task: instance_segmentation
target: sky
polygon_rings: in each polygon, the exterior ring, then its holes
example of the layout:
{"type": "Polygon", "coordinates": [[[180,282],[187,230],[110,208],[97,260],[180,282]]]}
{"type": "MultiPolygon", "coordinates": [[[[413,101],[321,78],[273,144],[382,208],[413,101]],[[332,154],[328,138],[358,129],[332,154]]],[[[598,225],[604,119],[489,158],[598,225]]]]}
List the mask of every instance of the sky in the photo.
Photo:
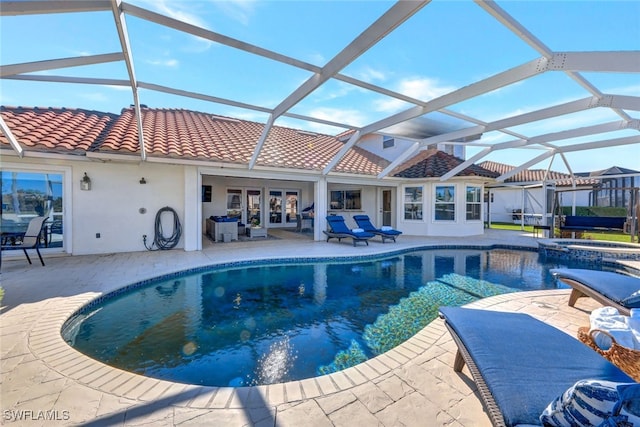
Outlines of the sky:
{"type": "MultiPolygon", "coordinates": [[[[433,99],[540,57],[538,53],[474,2],[465,0],[434,0],[341,70],[341,74],[424,101],[433,99]]],[[[316,66],[322,67],[394,4],[388,1],[269,1],[130,0],[132,4],[316,66]]],[[[242,51],[125,14],[137,80],[272,109],[313,75],[309,71],[242,51]]],[[[497,1],[499,6],[553,52],[640,50],[640,1],[544,1],[497,1]]],[[[4,65],[118,52],[122,51],[111,11],[0,17],[0,62],[4,65]]],[[[446,108],[455,113],[488,122],[591,96],[584,88],[562,72],[547,72],[446,108]]],[[[331,78],[288,111],[343,124],[357,128],[410,108],[411,104],[331,78]]],[[[0,104],[10,106],[69,107],[117,113],[134,102],[130,87],[24,81],[1,79],[0,84],[0,104]]],[[[139,89],[141,103],[153,108],[182,108],[266,123],[268,113],[149,90],[139,89]]],[[[574,172],[594,171],[616,166],[640,170],[640,144],[569,153],[564,156],[574,172]]],[[[605,108],[594,109],[519,126],[509,129],[526,137],[621,120],[620,116],[605,108]]],[[[582,76],[603,93],[640,97],[640,74],[583,72],[582,76]]],[[[37,72],[42,75],[128,79],[127,69],[123,61],[37,72]]],[[[483,158],[516,166],[540,155],[544,151],[533,149],[498,150],[483,158]]],[[[275,124],[334,135],[346,129],[281,116],[275,124]]],[[[638,130],[626,130],[556,142],[560,146],[638,135],[638,130]]],[[[437,112],[428,116],[443,122],[443,128],[454,129],[474,125],[437,112]]],[[[568,171],[561,155],[530,167],[555,170],[568,171]]],[[[481,142],[487,144],[512,141],[517,138],[497,132],[484,133],[481,142]]],[[[467,158],[485,147],[467,147],[467,158]]],[[[625,110],[634,119],[640,119],[639,111],[625,110]]]]}

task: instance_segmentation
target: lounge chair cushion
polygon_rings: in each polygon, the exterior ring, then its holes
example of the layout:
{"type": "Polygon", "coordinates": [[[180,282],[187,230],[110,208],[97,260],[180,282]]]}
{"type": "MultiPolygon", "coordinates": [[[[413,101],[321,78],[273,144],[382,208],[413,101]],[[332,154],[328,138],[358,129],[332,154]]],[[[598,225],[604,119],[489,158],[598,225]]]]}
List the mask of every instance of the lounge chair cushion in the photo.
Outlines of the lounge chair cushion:
{"type": "Polygon", "coordinates": [[[623,300],[623,301],[626,306],[636,308],[640,307],[640,290],[638,290],[623,300]]]}
{"type": "Polygon", "coordinates": [[[578,381],[550,404],[541,415],[540,420],[544,426],[559,427],[572,427],[578,425],[608,426],[612,421],[614,426],[621,425],[630,427],[635,426],[640,426],[640,414],[634,414],[635,406],[640,404],[640,384],[620,383],[608,381],[587,379],[578,381]]]}
{"type": "Polygon", "coordinates": [[[562,268],[560,269],[552,269],[550,272],[554,275],[568,278],[581,283],[596,291],[611,300],[628,308],[640,308],[640,296],[637,294],[640,289],[640,279],[630,276],[604,271],[597,271],[585,269],[570,269],[562,268]]]}
{"type": "Polygon", "coordinates": [[[449,325],[462,340],[475,362],[502,413],[507,427],[525,424],[540,425],[539,417],[550,402],[579,380],[588,378],[630,383],[633,379],[580,341],[557,329],[525,314],[450,307],[441,307],[440,311],[449,325]]]}

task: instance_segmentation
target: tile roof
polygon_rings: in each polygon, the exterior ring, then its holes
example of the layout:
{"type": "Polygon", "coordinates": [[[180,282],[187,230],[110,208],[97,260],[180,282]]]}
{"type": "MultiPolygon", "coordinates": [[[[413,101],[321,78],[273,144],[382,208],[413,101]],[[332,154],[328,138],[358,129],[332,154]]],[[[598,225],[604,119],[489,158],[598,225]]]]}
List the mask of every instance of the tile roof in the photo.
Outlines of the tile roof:
{"type": "MultiPolygon", "coordinates": [[[[150,156],[241,164],[248,164],[264,129],[265,124],[180,109],[156,109],[142,108],[143,129],[146,154],[150,156]]],[[[1,114],[20,144],[35,151],[82,152],[139,154],[138,134],[134,108],[126,108],[118,115],[81,110],[46,108],[2,107],[1,114]]],[[[343,146],[343,142],[334,136],[319,134],[278,126],[274,126],[269,133],[257,160],[256,165],[311,170],[323,170],[343,146]]],[[[377,175],[389,164],[388,160],[355,146],[339,161],[334,170],[338,172],[354,174],[377,175]]],[[[0,145],[8,145],[8,140],[0,134],[0,145]]]]}
{"type": "MultiPolygon", "coordinates": [[[[113,114],[80,109],[58,108],[43,108],[7,107],[1,106],[0,111],[2,117],[18,141],[22,146],[35,151],[43,151],[72,154],[83,154],[91,149],[92,145],[103,136],[117,116],[113,114]]],[[[0,134],[0,146],[9,145],[8,141],[4,134],[0,134]]]]}
{"type": "Polygon", "coordinates": [[[603,170],[595,171],[590,172],[576,173],[577,176],[585,177],[602,176],[610,175],[627,174],[636,174],[640,173],[640,171],[630,169],[616,166],[611,167],[603,170]]]}
{"type": "MultiPolygon", "coordinates": [[[[397,167],[391,174],[396,177],[409,178],[423,178],[440,177],[465,161],[439,150],[435,149],[428,149],[420,152],[415,156],[397,167]]],[[[455,176],[476,176],[490,178],[498,177],[498,173],[483,168],[477,165],[471,165],[455,176]]]]}
{"type": "MultiPolygon", "coordinates": [[[[79,109],[50,108],[1,107],[0,113],[20,144],[34,151],[56,152],[81,155],[87,152],[101,153],[139,155],[138,132],[134,108],[124,108],[119,115],[79,109]]],[[[181,109],[153,109],[144,107],[141,111],[146,156],[240,164],[249,164],[265,124],[181,109]]],[[[283,168],[322,171],[342,149],[352,130],[335,136],[312,133],[280,126],[273,126],[259,154],[256,165],[283,168]]],[[[391,176],[406,178],[422,178],[442,176],[463,161],[441,151],[431,150],[422,152],[395,169],[391,176]]],[[[342,158],[333,170],[340,173],[376,176],[390,164],[388,160],[355,145],[342,158]]],[[[458,175],[492,177],[498,175],[473,164],[458,175]]],[[[0,147],[10,144],[4,135],[0,135],[0,147]]]]}
{"type": "MultiPolygon", "coordinates": [[[[541,182],[545,180],[545,174],[547,174],[546,180],[554,180],[557,186],[572,186],[571,175],[554,171],[548,171],[541,169],[527,169],[519,172],[504,182],[510,183],[524,183],[541,182]]],[[[496,172],[500,175],[502,175],[516,168],[513,166],[491,161],[484,161],[478,165],[484,168],[496,172]]],[[[597,183],[599,181],[591,179],[577,178],[576,181],[576,185],[592,185],[597,183]]]]}

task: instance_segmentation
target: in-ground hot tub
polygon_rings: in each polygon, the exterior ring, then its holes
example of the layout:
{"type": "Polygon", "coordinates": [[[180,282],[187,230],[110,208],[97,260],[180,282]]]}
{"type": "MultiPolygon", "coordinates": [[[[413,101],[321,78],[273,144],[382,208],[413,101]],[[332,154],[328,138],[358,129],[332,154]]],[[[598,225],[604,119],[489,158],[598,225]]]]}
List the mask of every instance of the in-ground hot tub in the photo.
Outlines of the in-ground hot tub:
{"type": "Polygon", "coordinates": [[[569,261],[575,261],[594,262],[601,263],[605,260],[640,260],[640,244],[620,242],[601,241],[574,239],[542,239],[538,241],[540,254],[550,258],[569,261]]]}

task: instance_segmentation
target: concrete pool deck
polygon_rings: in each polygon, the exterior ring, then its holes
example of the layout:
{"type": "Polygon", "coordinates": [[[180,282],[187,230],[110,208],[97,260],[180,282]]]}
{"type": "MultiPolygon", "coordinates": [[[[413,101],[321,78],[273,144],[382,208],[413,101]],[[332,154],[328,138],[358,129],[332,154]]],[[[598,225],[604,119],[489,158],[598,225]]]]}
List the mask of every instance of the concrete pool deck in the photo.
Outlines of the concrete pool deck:
{"type": "MultiPolygon", "coordinates": [[[[206,387],[173,383],[144,377],[112,368],[87,357],[68,346],[60,336],[60,326],[74,311],[99,295],[144,279],[190,268],[224,262],[266,258],[339,256],[375,254],[415,247],[438,245],[470,245],[487,246],[498,244],[537,248],[537,241],[531,234],[500,230],[488,230],[484,236],[457,238],[432,238],[401,236],[396,243],[371,242],[368,246],[353,247],[348,239],[340,243],[288,238],[209,244],[200,252],[167,251],[45,258],[46,268],[37,264],[29,265],[24,257],[3,260],[1,279],[5,291],[0,318],[0,406],[2,423],[9,425],[127,425],[322,426],[364,425],[391,426],[491,426],[475,393],[475,387],[466,368],[461,375],[452,370],[455,346],[440,320],[434,321],[408,341],[381,356],[336,374],[281,384],[246,388],[206,387]]],[[[578,328],[588,324],[588,313],[600,305],[588,298],[581,298],[575,308],[567,307],[569,290],[523,292],[489,298],[473,303],[476,307],[528,313],[575,336],[578,328]]]]}

